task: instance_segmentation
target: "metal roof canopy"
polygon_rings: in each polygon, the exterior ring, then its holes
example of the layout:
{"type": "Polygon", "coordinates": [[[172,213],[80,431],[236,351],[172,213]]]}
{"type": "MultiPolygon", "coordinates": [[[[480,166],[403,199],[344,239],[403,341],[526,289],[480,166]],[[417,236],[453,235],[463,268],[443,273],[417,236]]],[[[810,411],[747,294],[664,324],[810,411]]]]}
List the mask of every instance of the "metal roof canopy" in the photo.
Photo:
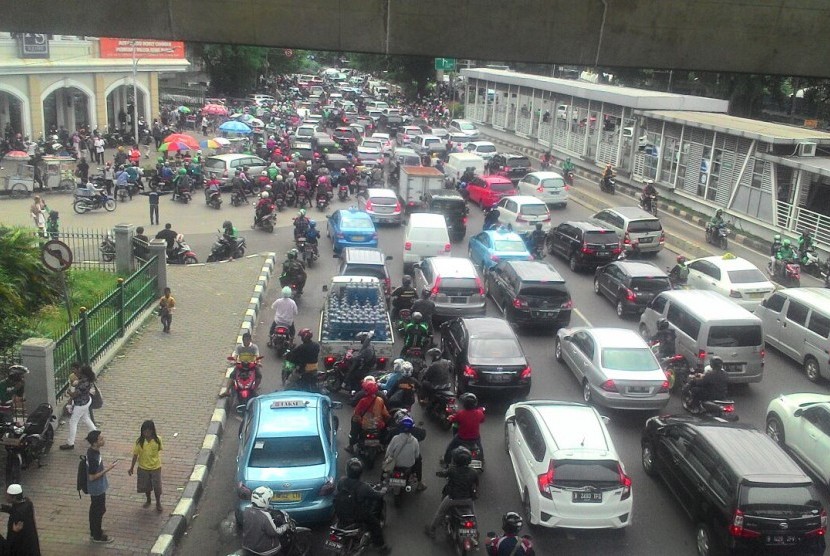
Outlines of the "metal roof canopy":
{"type": "Polygon", "coordinates": [[[773,144],[794,145],[806,141],[815,142],[821,144],[830,144],[830,133],[800,127],[709,112],[658,110],[637,110],[635,114],[675,123],[691,125],[695,127],[742,137],[773,144]]]}

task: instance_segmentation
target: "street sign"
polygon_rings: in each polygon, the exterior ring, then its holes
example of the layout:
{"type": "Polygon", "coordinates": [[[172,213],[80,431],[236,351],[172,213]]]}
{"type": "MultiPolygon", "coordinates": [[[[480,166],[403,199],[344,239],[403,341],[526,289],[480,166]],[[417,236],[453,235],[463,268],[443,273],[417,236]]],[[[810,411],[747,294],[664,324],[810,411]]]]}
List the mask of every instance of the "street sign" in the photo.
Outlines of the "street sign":
{"type": "Polygon", "coordinates": [[[455,71],[457,63],[457,60],[453,58],[435,58],[435,70],[440,71],[455,71]]]}
{"type": "Polygon", "coordinates": [[[284,55],[288,58],[290,58],[292,57],[294,53],[292,49],[285,49],[284,51],[284,55]]]}
{"type": "Polygon", "coordinates": [[[73,255],[68,245],[58,240],[50,240],[43,245],[41,257],[43,264],[50,270],[56,272],[67,270],[71,265],[73,261],[73,255]]]}

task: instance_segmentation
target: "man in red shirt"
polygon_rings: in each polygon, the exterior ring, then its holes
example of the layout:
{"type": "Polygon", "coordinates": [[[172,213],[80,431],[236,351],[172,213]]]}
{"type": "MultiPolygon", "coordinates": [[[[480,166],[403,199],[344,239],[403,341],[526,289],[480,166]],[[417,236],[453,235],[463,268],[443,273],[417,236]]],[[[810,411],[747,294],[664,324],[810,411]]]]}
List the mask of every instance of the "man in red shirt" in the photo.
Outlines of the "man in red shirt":
{"type": "Polygon", "coordinates": [[[480,437],[480,424],[484,421],[485,417],[484,410],[478,406],[478,401],[476,396],[471,393],[465,393],[459,398],[462,403],[462,409],[449,417],[449,421],[458,425],[457,432],[447,447],[444,457],[444,463],[448,466],[451,461],[452,451],[464,442],[475,442],[478,447],[480,458],[483,464],[483,448],[480,437]]]}

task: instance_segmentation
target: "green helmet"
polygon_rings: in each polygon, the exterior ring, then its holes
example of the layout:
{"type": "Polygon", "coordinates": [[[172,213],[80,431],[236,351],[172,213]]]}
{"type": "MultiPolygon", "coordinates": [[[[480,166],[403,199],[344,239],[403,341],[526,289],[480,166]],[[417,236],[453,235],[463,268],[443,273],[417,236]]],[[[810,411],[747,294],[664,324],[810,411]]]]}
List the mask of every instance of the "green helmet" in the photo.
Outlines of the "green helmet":
{"type": "Polygon", "coordinates": [[[780,242],[781,240],[781,235],[779,234],[775,234],[774,237],[774,241],[776,242],[780,242]]]}
{"type": "Polygon", "coordinates": [[[791,244],[791,240],[789,239],[784,239],[782,243],[783,246],[785,247],[789,247],[791,244]]]}
{"type": "Polygon", "coordinates": [[[306,214],[306,210],[304,209],[300,209],[298,213],[300,217],[304,217],[306,214]]]}
{"type": "Polygon", "coordinates": [[[181,168],[178,170],[178,174],[180,175],[184,175],[186,174],[186,170],[185,168],[181,168]]]}
{"type": "Polygon", "coordinates": [[[158,157],[157,161],[159,162],[157,163],[162,163],[166,160],[165,159],[164,157],[158,157]]]}

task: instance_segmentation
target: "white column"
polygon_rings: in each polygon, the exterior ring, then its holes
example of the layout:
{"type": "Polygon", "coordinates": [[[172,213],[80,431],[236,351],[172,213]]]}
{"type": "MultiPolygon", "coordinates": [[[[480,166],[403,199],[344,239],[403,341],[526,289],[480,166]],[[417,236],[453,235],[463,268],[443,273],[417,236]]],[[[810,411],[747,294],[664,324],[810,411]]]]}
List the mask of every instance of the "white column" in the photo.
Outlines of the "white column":
{"type": "Polygon", "coordinates": [[[62,126],[67,127],[66,120],[65,111],[65,100],[64,93],[65,89],[61,88],[62,89],[57,89],[54,93],[54,98],[56,110],[57,127],[59,128],[62,126]]]}

